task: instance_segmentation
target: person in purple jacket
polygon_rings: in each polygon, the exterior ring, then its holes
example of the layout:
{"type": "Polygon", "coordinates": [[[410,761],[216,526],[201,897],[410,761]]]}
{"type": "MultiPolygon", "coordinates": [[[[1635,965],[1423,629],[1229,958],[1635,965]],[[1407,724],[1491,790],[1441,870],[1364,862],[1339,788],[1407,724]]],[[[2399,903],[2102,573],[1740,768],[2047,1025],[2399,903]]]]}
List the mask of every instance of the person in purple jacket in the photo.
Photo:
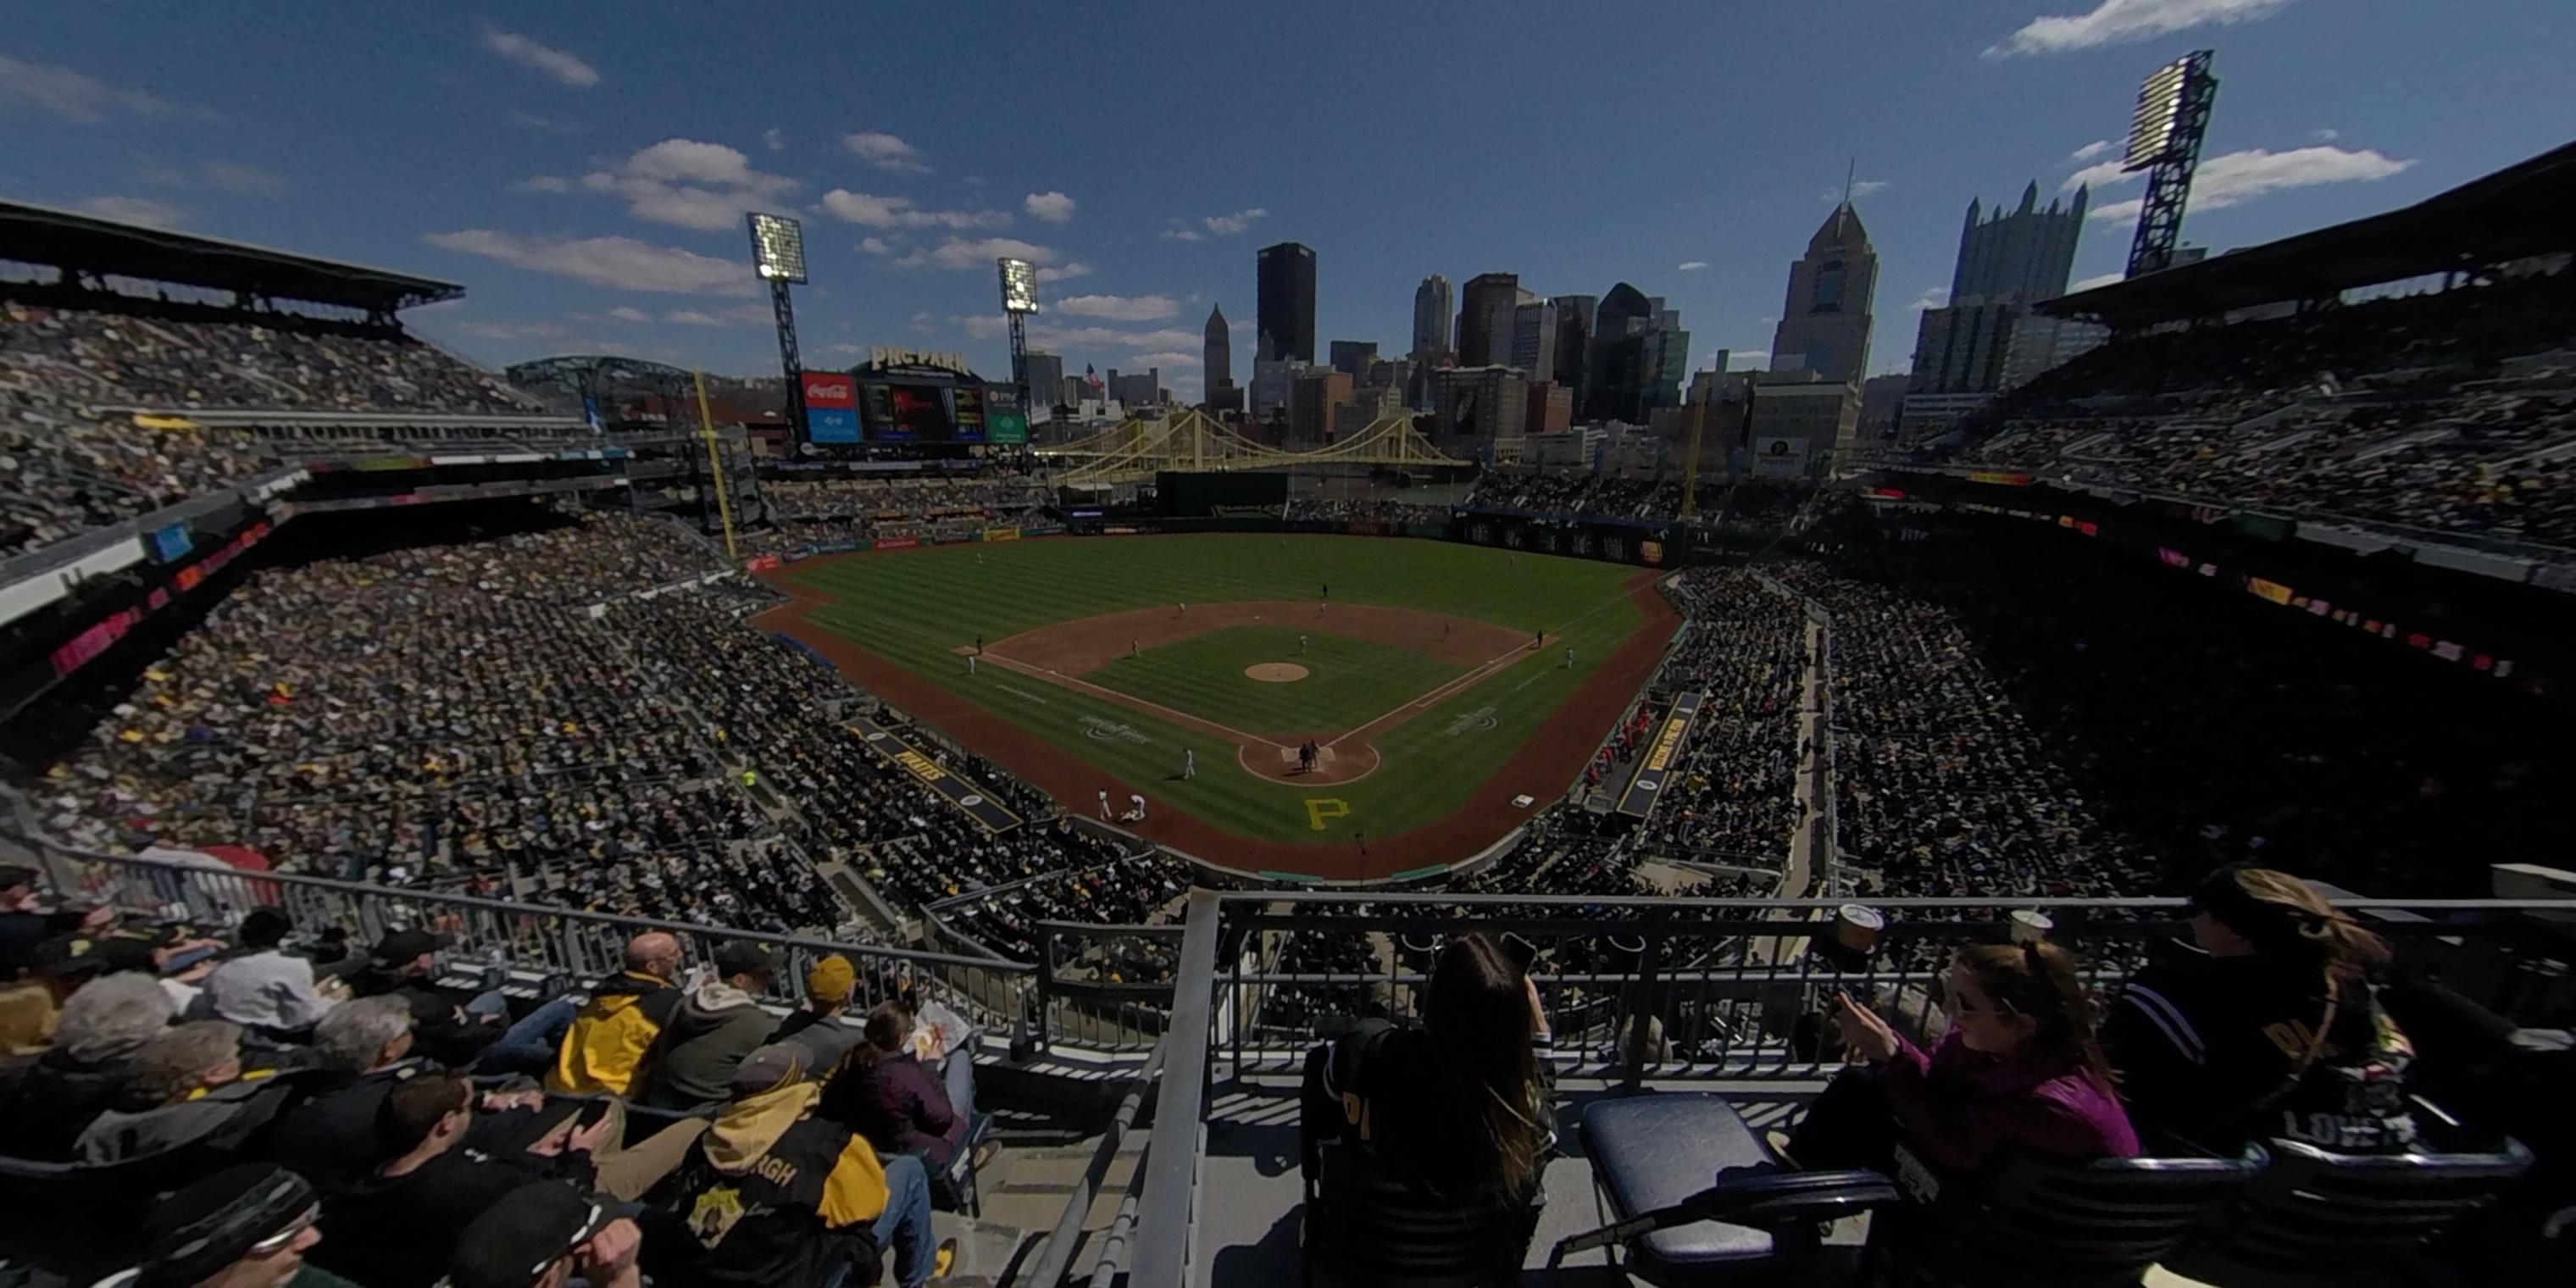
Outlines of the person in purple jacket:
{"type": "Polygon", "coordinates": [[[2028,944],[1975,946],[1959,953],[1938,981],[1937,993],[1952,1025],[1928,1055],[1848,996],[1838,996],[1835,1018],[1851,1053],[1869,1063],[1835,1078],[1785,1145],[1787,1155],[1801,1169],[1890,1169],[1899,1142],[1937,1169],[1972,1172],[2004,1154],[2023,1154],[2070,1162],[2137,1156],[2138,1141],[2114,1091],[2111,1074],[2093,1034],[2088,1003],[2071,954],[2036,940],[2028,944]]]}
{"type": "Polygon", "coordinates": [[[942,1175],[971,1131],[969,1118],[955,1110],[936,1071],[923,1065],[908,1048],[912,1016],[891,1000],[870,1010],[863,1027],[863,1040],[850,1051],[840,1073],[826,1086],[820,1114],[862,1134],[882,1154],[919,1153],[934,1177],[942,1175]]]}

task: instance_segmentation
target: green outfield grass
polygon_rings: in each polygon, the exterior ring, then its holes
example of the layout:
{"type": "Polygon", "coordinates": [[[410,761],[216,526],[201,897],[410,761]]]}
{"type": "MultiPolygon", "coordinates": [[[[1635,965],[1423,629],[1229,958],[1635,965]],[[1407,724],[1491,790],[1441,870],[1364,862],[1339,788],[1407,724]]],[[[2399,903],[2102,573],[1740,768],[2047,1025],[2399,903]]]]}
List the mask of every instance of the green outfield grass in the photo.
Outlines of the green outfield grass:
{"type": "Polygon", "coordinates": [[[1123,657],[1083,677],[1090,682],[1254,735],[1337,733],[1358,727],[1461,674],[1464,670],[1405,648],[1293,627],[1244,626],[1225,628],[1123,657]],[[1262,662],[1288,662],[1308,667],[1308,677],[1292,683],[1262,682],[1245,675],[1245,668],[1262,662]]]}
{"type": "MultiPolygon", "coordinates": [[[[1158,803],[1229,831],[1277,842],[1346,843],[1355,832],[1390,837],[1455,812],[1642,622],[1624,586],[1636,570],[1604,563],[1423,540],[1329,536],[1192,535],[961,544],[819,562],[794,573],[796,581],[839,598],[808,619],[1146,790],[1158,803]],[[1251,774],[1214,740],[1116,703],[992,666],[970,676],[957,648],[1059,622],[1157,605],[1313,599],[1329,584],[1331,600],[1419,608],[1562,637],[1578,660],[1567,668],[1561,646],[1533,653],[1375,739],[1382,767],[1366,778],[1324,789],[1285,784],[1251,774]],[[1184,747],[1196,750],[1200,772],[1187,782],[1178,778],[1184,747]],[[1347,815],[1308,807],[1318,797],[1338,801],[1347,815]]],[[[1341,640],[1355,648],[1349,706],[1383,674],[1388,701],[1341,724],[1356,725],[1400,702],[1399,669],[1430,678],[1408,690],[1419,693],[1447,678],[1441,663],[1400,649],[1341,640]]],[[[1219,669],[1222,631],[1161,649],[1190,662],[1173,670],[1171,688],[1120,675],[1115,687],[1179,709],[1203,700],[1193,675],[1219,669]]],[[[1245,687],[1312,691],[1314,681],[1266,687],[1243,679],[1245,687]]],[[[1294,658],[1228,657],[1236,677],[1249,662],[1294,658]]],[[[1310,654],[1332,637],[1310,631],[1310,654]]]]}

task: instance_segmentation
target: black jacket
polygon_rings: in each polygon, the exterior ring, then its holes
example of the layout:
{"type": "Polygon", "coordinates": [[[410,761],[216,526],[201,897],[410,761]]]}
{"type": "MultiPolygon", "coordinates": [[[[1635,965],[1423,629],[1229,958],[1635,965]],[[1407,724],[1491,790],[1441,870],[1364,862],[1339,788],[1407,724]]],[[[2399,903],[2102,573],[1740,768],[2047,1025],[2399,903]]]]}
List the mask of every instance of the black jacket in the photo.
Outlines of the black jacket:
{"type": "Polygon", "coordinates": [[[392,1087],[405,1078],[437,1069],[433,1063],[418,1059],[407,1059],[387,1068],[363,1074],[316,1075],[310,1083],[312,1098],[284,1115],[271,1130],[268,1147],[273,1161],[300,1174],[326,1194],[358,1185],[382,1160],[375,1138],[375,1117],[392,1087]]]}
{"type": "Polygon", "coordinates": [[[524,1152],[486,1153],[470,1144],[461,1144],[402,1177],[368,1176],[326,1202],[319,1225],[323,1238],[308,1256],[313,1263],[367,1288],[428,1288],[444,1275],[463,1228],[511,1192],[532,1181],[556,1177],[588,1190],[596,1177],[586,1154],[538,1157],[524,1152]]]}
{"type": "Polygon", "coordinates": [[[0,1155],[55,1161],[68,1160],[81,1133],[112,1104],[126,1071],[123,1061],[84,1062],[64,1048],[56,1047],[37,1057],[19,1081],[14,1094],[0,1110],[0,1155]]]}
{"type": "Polygon", "coordinates": [[[2294,1139],[2344,1153],[2400,1150],[2413,1142],[2416,1130],[2405,1097],[2405,1072],[2412,1050],[2367,983],[2351,983],[2331,991],[2321,970],[2287,968],[2258,956],[2220,958],[2177,944],[2131,978],[2104,1021],[2100,1041],[2118,1075],[2123,1099],[2142,1137],[2156,1132],[2225,1154],[2259,1139],[2294,1139]]]}

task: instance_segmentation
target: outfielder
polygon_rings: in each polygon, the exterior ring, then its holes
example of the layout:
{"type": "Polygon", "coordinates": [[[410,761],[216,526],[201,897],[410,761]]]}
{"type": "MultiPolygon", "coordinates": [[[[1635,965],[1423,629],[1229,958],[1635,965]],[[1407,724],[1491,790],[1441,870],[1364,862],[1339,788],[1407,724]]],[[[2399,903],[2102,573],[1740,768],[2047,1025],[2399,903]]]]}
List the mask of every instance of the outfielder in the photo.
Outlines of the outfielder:
{"type": "Polygon", "coordinates": [[[1194,749],[1184,748],[1184,779],[1195,778],[1195,756],[1194,749]]]}

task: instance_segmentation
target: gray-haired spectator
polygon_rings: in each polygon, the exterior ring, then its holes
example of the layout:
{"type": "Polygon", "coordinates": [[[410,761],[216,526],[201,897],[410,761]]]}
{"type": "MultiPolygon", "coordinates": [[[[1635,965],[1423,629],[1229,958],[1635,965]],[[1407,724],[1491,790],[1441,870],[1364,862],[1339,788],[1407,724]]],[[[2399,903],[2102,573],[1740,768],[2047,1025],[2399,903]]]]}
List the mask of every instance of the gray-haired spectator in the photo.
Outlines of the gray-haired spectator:
{"type": "Polygon", "coordinates": [[[147,1041],[130,1062],[115,1104],[82,1131],[76,1149],[83,1162],[112,1163],[184,1155],[198,1168],[226,1163],[279,1113],[293,1092],[268,1069],[246,1070],[243,1027],[226,1021],[196,1021],[173,1027],[147,1041]]]}
{"type": "Polygon", "coordinates": [[[66,998],[50,1047],[23,1074],[0,1116],[0,1153],[18,1157],[60,1159],[69,1156],[82,1131],[114,1102],[138,1053],[175,1020],[175,1008],[168,994],[148,974],[120,973],[89,981],[66,998]]]}
{"type": "Polygon", "coordinates": [[[380,1160],[372,1137],[377,1114],[391,1086],[434,1067],[412,1055],[413,1023],[410,1006],[398,996],[355,999],[335,1007],[315,1028],[313,1051],[323,1071],[306,1079],[310,1098],[280,1117],[268,1137],[271,1155],[330,1192],[354,1184],[380,1160]]]}

